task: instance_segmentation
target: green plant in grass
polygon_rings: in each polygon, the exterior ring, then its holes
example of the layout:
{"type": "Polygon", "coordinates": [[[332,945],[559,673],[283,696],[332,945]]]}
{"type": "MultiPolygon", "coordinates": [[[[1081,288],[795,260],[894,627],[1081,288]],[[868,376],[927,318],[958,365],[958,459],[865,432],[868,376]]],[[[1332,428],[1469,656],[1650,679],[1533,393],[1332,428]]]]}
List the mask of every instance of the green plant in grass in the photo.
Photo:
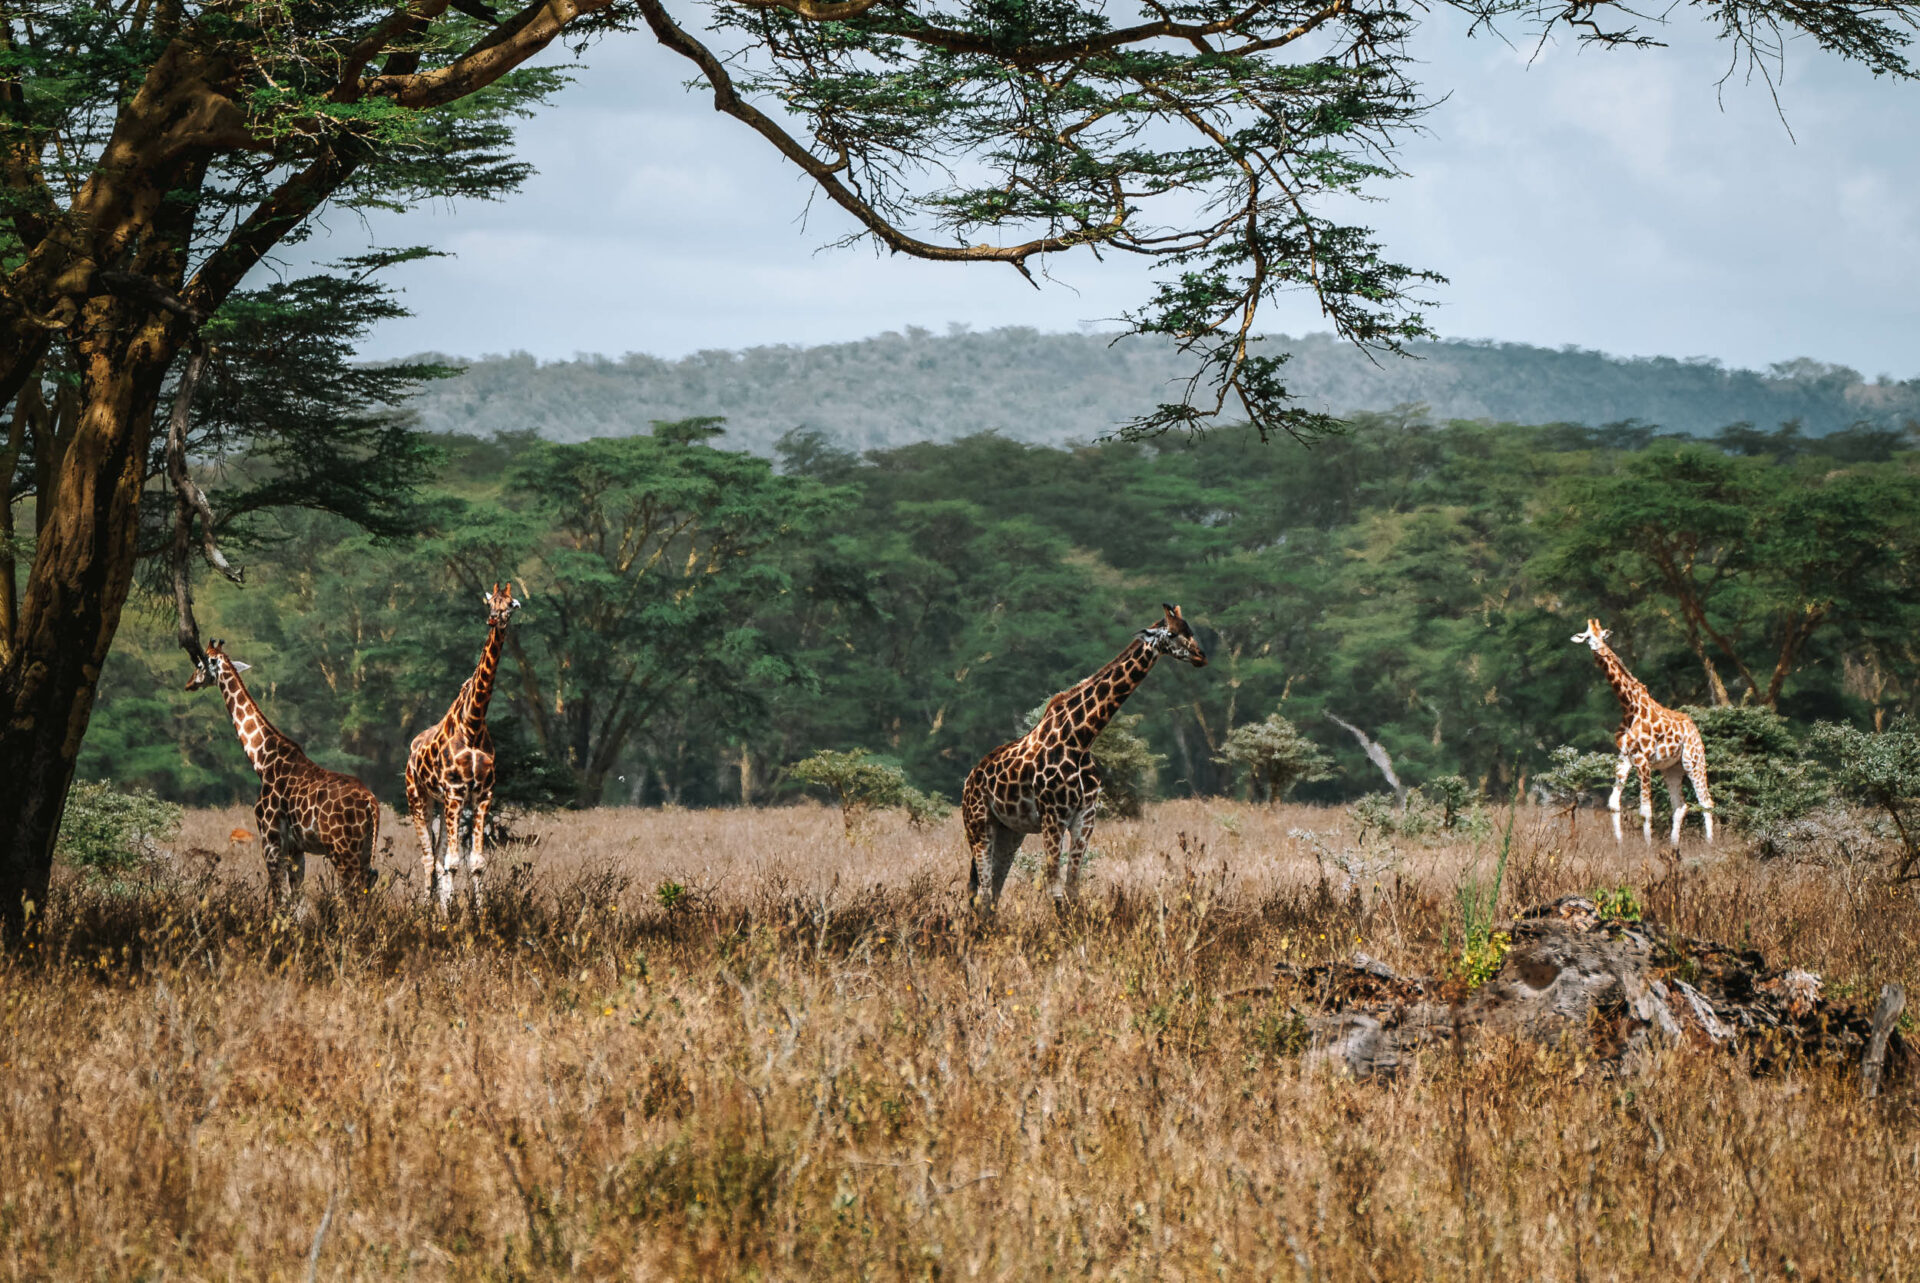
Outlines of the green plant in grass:
{"type": "Polygon", "coordinates": [[[177,835],[183,814],[182,808],[143,789],[120,791],[107,781],[76,782],[68,796],[55,853],[63,863],[106,876],[120,876],[161,859],[164,845],[177,835]]]}

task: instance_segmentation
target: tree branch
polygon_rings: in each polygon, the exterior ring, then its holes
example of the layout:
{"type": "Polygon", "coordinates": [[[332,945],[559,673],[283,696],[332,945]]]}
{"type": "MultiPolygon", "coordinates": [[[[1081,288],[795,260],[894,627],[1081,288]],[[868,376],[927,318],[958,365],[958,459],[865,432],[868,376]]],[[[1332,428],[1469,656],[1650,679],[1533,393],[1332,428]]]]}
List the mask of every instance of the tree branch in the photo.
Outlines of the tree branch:
{"type": "Polygon", "coordinates": [[[970,261],[1011,263],[1024,273],[1026,258],[1109,240],[1123,229],[1127,211],[1122,207],[1106,225],[1060,235],[1039,237],[1014,246],[945,246],[919,240],[898,229],[838,177],[839,165],[820,160],[763,112],[741,98],[729,73],[718,57],[674,22],[659,0],[635,0],[660,43],[698,65],[713,90],[715,109],[749,125],[818,184],[830,199],[854,216],[875,238],[894,251],[933,261],[962,262],[970,261]]]}
{"type": "Polygon", "coordinates": [[[177,619],[177,640],[197,666],[205,660],[193,607],[190,567],[194,519],[198,515],[201,525],[201,553],[210,566],[236,584],[243,582],[242,572],[230,564],[215,542],[215,520],[207,499],[190,477],[186,460],[186,438],[191,416],[191,404],[205,370],[208,354],[204,341],[195,339],[177,388],[169,418],[166,454],[168,475],[176,496],[174,529],[170,555],[177,619]]]}

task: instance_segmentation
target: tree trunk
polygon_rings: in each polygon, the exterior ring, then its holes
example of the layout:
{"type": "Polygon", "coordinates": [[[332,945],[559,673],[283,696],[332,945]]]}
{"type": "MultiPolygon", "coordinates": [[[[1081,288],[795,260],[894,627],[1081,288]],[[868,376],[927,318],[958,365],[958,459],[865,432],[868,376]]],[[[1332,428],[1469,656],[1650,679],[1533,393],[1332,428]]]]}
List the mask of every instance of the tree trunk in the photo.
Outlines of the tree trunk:
{"type": "Polygon", "coordinates": [[[27,588],[17,612],[12,650],[0,678],[0,779],[8,783],[0,792],[0,934],[13,935],[23,927],[27,902],[43,903],[50,874],[53,848],[100,673],[131,584],[136,560],[140,493],[145,483],[149,435],[161,382],[178,341],[161,322],[140,323],[108,300],[91,302],[79,338],[81,386],[78,419],[50,491],[38,496],[44,519],[27,588]]]}

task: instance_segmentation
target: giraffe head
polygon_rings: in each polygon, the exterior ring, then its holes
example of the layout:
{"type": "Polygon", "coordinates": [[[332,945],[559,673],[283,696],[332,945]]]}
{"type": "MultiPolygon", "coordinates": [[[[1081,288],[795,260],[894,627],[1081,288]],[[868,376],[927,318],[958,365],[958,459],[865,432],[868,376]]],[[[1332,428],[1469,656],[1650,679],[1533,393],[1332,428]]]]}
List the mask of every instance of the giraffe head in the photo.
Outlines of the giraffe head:
{"type": "Polygon", "coordinates": [[[1207,665],[1207,659],[1193,632],[1185,620],[1178,605],[1163,604],[1164,616],[1162,622],[1141,631],[1139,635],[1149,648],[1157,654],[1188,662],[1197,668],[1207,665]]]}
{"type": "Polygon", "coordinates": [[[482,593],[482,599],[488,609],[488,622],[490,627],[505,627],[512,613],[520,607],[522,603],[512,595],[510,580],[504,587],[497,582],[490,593],[482,593]]]}
{"type": "Polygon", "coordinates": [[[224,642],[219,639],[210,639],[193,674],[184,690],[192,691],[216,684],[224,665],[236,674],[250,670],[250,664],[230,659],[223,650],[224,642]]]}
{"type": "Polygon", "coordinates": [[[1570,640],[1577,644],[1584,644],[1596,652],[1602,650],[1611,632],[1602,627],[1598,619],[1588,618],[1587,627],[1582,633],[1574,635],[1570,640]]]}

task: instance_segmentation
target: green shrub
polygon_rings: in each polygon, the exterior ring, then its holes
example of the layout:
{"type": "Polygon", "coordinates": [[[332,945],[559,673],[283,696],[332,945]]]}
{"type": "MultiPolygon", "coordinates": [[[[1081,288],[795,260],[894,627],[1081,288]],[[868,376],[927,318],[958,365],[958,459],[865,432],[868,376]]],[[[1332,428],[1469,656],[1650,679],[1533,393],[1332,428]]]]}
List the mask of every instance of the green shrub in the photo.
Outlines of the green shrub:
{"type": "Polygon", "coordinates": [[[1618,760],[1618,754],[1585,752],[1571,745],[1563,745],[1551,751],[1549,768],[1535,776],[1534,783],[1554,803],[1576,807],[1610,792],[1618,760]]]}
{"type": "Polygon", "coordinates": [[[1265,800],[1270,806],[1285,797],[1297,783],[1330,779],[1331,758],[1277,711],[1261,722],[1244,724],[1230,731],[1215,762],[1246,770],[1251,800],[1265,800]]]}
{"type": "Polygon", "coordinates": [[[1393,838],[1424,837],[1439,828],[1440,810],[1416,790],[1409,790],[1405,806],[1401,806],[1392,795],[1383,793],[1363,796],[1352,805],[1351,810],[1360,841],[1364,844],[1370,837],[1393,838]]]}
{"type": "Polygon", "coordinates": [[[842,810],[844,829],[850,837],[860,830],[874,811],[901,809],[916,828],[937,822],[951,812],[951,807],[940,795],[925,793],[910,784],[900,766],[872,757],[864,748],[841,752],[821,750],[792,766],[793,779],[827,789],[842,810]]]}
{"type": "Polygon", "coordinates": [[[148,790],[119,791],[108,781],[76,781],[68,797],[55,854],[61,862],[103,874],[122,874],[160,859],[163,845],[176,837],[184,811],[180,806],[164,801],[148,790]]]}
{"type": "MultiPolygon", "coordinates": [[[[1809,759],[1789,723],[1772,710],[1755,705],[1686,708],[1700,730],[1706,753],[1710,789],[1719,819],[1756,834],[1809,813],[1829,796],[1829,786],[1816,762],[1809,759]]],[[[1655,784],[1655,807],[1664,807],[1666,790],[1655,784]]]]}
{"type": "Polygon", "coordinates": [[[1891,822],[1901,847],[1899,876],[1905,877],[1920,860],[1920,729],[1912,720],[1903,717],[1881,732],[1866,732],[1844,724],[1823,723],[1814,729],[1811,746],[1830,760],[1834,784],[1843,795],[1880,812],[1891,822]]]}
{"type": "MultiPolygon", "coordinates": [[[[1121,714],[1112,718],[1090,746],[1101,784],[1100,811],[1101,815],[1136,818],[1141,814],[1144,804],[1152,795],[1159,767],[1166,760],[1153,752],[1148,741],[1136,731],[1144,718],[1143,714],[1121,714]]],[[[1023,732],[1037,725],[1046,708],[1044,704],[1028,712],[1023,723],[1023,732]]]]}

